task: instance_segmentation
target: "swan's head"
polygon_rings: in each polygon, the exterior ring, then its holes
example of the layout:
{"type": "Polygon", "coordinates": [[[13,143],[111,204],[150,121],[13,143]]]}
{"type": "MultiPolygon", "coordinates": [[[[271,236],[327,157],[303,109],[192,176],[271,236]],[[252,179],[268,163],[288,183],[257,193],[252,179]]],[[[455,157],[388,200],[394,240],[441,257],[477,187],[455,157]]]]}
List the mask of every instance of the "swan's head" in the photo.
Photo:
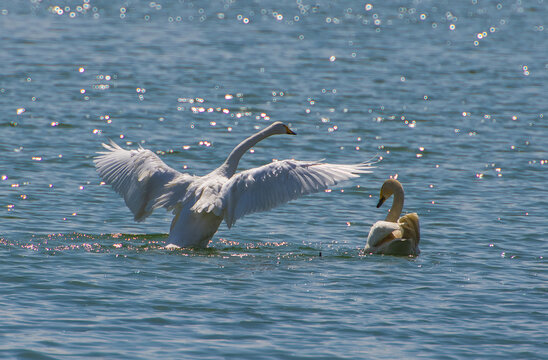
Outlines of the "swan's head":
{"type": "Polygon", "coordinates": [[[376,208],[378,208],[391,196],[397,191],[403,188],[401,184],[398,180],[394,179],[387,179],[383,184],[380,191],[380,198],[376,208]]]}
{"type": "Polygon", "coordinates": [[[292,131],[289,127],[281,122],[280,123],[279,121],[272,124],[268,127],[269,132],[273,135],[276,134],[283,134],[296,135],[296,133],[292,131]]]}

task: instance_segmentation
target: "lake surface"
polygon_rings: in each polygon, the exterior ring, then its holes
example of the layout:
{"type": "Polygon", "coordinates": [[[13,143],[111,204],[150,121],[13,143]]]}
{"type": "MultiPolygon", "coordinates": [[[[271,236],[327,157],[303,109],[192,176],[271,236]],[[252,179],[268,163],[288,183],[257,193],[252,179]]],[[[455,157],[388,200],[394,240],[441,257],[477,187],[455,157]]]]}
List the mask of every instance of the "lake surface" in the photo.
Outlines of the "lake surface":
{"type": "Polygon", "coordinates": [[[548,351],[547,185],[548,181],[548,2],[544,1],[373,1],[369,2],[291,1],[31,1],[3,0],[0,7],[0,357],[26,359],[182,359],[408,359],[542,359],[548,351]],[[260,143],[239,162],[242,170],[285,158],[350,164],[381,156],[374,173],[241,220],[230,231],[223,223],[206,251],[164,249],[172,215],[160,209],[143,223],[136,223],[120,197],[96,175],[92,159],[109,137],[127,148],[148,147],[175,169],[202,176],[220,165],[235,144],[274,121],[285,121],[299,136],[275,136],[260,143]],[[385,217],[388,206],[376,209],[381,182],[396,174],[406,190],[405,211],[418,213],[421,220],[421,256],[408,258],[361,254],[371,224],[385,217]]]}

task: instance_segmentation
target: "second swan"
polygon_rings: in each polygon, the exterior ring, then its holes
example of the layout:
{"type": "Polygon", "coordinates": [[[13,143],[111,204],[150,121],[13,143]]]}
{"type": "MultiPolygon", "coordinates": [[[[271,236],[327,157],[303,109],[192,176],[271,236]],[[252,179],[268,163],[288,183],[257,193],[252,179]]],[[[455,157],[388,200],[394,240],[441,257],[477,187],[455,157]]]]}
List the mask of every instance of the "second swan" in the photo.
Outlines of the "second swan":
{"type": "Polygon", "coordinates": [[[417,255],[419,254],[420,229],[418,213],[411,213],[400,217],[403,208],[404,200],[404,192],[403,187],[399,181],[395,179],[389,179],[384,182],[381,188],[379,201],[376,208],[379,208],[392,194],[394,197],[392,206],[384,221],[378,221],[371,227],[364,250],[365,253],[371,253],[402,256],[417,255]]]}

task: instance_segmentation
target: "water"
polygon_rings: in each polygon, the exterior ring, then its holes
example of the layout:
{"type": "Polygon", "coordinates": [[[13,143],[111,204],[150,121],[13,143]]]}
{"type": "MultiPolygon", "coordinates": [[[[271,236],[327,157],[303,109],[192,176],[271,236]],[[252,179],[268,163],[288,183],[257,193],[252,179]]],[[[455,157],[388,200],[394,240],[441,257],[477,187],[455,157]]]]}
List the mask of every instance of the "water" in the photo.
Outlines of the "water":
{"type": "Polygon", "coordinates": [[[18,1],[10,0],[0,3],[0,357],[4,358],[43,359],[56,358],[232,358],[236,359],[321,358],[542,359],[547,349],[546,185],[548,181],[547,122],[548,46],[546,1],[463,2],[431,1],[371,2],[371,9],[363,2],[291,1],[267,2],[18,1]],[[286,122],[299,136],[268,138],[240,161],[242,170],[282,158],[350,163],[383,156],[375,172],[341,186],[241,220],[229,231],[223,223],[206,251],[164,250],[171,214],[159,210],[143,223],[134,223],[122,199],[99,181],[91,159],[108,137],[131,149],[140,144],[155,151],[173,168],[203,175],[219,165],[237,142],[277,119],[286,122]],[[381,182],[397,174],[407,191],[405,211],[420,213],[422,253],[417,259],[360,255],[370,224],[384,217],[386,209],[375,209],[381,182]]]}

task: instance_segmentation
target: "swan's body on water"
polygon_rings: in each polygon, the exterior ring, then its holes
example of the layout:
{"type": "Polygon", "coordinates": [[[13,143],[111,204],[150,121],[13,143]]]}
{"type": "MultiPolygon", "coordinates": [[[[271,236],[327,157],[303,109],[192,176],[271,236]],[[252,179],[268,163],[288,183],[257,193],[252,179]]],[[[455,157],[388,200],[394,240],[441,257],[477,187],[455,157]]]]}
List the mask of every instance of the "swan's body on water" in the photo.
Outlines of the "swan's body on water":
{"type": "Polygon", "coordinates": [[[276,122],[248,138],[235,147],[222,165],[210,173],[202,177],[181,173],[168,166],[153,152],[140,147],[135,150],[125,150],[112,141],[103,145],[107,151],[102,152],[94,160],[97,171],[106,184],[110,184],[124,199],[126,204],[134,215],[135,221],[143,221],[154,209],[162,207],[173,211],[174,215],[171,225],[168,241],[171,246],[205,248],[224,219],[229,228],[240,218],[248,214],[267,210],[304,195],[320,191],[339,182],[371,172],[371,163],[364,163],[348,165],[290,160],[276,161],[266,165],[236,173],[240,158],[252,147],[260,141],[272,135],[279,134],[296,134],[281,122],[276,122]]]}
{"type": "Polygon", "coordinates": [[[389,255],[418,255],[420,252],[419,248],[420,234],[419,216],[415,213],[411,213],[400,217],[403,208],[404,200],[404,192],[403,187],[400,182],[395,179],[387,179],[381,188],[380,197],[377,208],[381,206],[390,196],[394,195],[393,203],[389,212],[384,221],[378,221],[371,227],[364,250],[367,253],[373,253],[389,255]]]}

